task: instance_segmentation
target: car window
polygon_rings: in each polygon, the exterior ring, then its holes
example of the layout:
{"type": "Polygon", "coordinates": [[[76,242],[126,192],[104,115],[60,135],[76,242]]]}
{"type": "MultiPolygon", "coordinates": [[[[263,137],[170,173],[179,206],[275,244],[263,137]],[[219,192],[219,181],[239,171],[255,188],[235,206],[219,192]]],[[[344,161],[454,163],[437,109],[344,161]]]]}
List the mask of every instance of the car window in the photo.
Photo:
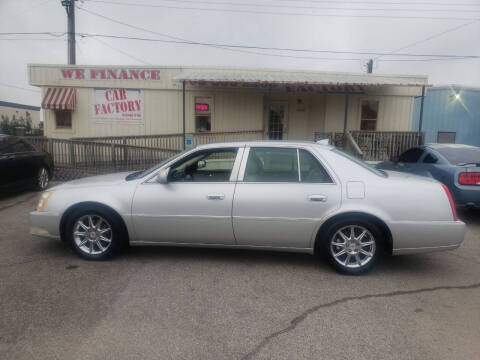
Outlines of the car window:
{"type": "Polygon", "coordinates": [[[226,149],[221,149],[198,151],[182,159],[176,163],[170,168],[169,177],[169,182],[227,182],[229,181],[234,162],[236,157],[237,149],[228,148],[226,149]]]}
{"type": "Polygon", "coordinates": [[[0,136],[0,154],[4,154],[7,153],[8,145],[8,138],[4,136],[0,136]]]}
{"type": "Polygon", "coordinates": [[[435,149],[451,163],[455,165],[464,164],[476,164],[480,163],[480,147],[468,146],[462,147],[450,146],[446,145],[435,149]]]}
{"type": "Polygon", "coordinates": [[[436,163],[438,161],[437,157],[436,157],[432,154],[428,153],[423,160],[423,163],[436,163]]]}
{"type": "Polygon", "coordinates": [[[299,151],[300,166],[301,178],[301,182],[310,183],[332,183],[332,180],[324,168],[314,156],[309,152],[301,148],[299,151]]]}
{"type": "Polygon", "coordinates": [[[244,181],[249,182],[299,182],[297,158],[297,150],[294,148],[280,148],[254,147],[250,149],[245,171],[244,181]]]}
{"type": "Polygon", "coordinates": [[[17,153],[34,151],[33,147],[29,144],[25,142],[21,139],[14,137],[12,137],[8,139],[7,153],[17,153]]]}
{"type": "Polygon", "coordinates": [[[424,151],[423,149],[419,148],[413,148],[406,151],[402,154],[400,155],[399,160],[400,162],[411,163],[417,162],[422,155],[424,151]]]}

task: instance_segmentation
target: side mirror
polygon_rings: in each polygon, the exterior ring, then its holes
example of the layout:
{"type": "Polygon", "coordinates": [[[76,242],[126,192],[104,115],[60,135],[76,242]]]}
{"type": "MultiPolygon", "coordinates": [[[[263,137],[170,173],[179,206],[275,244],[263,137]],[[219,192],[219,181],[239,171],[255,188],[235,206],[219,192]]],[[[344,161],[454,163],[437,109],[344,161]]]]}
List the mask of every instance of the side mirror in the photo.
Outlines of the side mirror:
{"type": "Polygon", "coordinates": [[[206,167],[206,161],[204,160],[199,160],[197,163],[197,169],[201,169],[206,167]]]}
{"type": "Polygon", "coordinates": [[[171,169],[167,168],[165,169],[161,169],[157,176],[156,181],[161,184],[167,184],[168,182],[168,178],[169,170],[171,169]]]}

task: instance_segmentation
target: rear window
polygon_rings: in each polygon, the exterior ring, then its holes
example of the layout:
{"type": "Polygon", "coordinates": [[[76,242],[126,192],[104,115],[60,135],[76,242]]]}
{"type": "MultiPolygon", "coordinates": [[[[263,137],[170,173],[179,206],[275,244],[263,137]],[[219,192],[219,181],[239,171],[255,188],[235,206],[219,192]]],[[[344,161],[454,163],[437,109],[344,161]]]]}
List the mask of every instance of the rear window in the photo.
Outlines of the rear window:
{"type": "Polygon", "coordinates": [[[350,160],[364,168],[379,176],[384,177],[388,177],[387,173],[382,170],[378,169],[359,159],[338,149],[331,150],[335,153],[345,157],[350,160]]]}
{"type": "Polygon", "coordinates": [[[447,159],[450,163],[455,165],[466,164],[476,164],[480,163],[480,147],[466,147],[462,148],[454,147],[441,147],[435,149],[447,159]]]}

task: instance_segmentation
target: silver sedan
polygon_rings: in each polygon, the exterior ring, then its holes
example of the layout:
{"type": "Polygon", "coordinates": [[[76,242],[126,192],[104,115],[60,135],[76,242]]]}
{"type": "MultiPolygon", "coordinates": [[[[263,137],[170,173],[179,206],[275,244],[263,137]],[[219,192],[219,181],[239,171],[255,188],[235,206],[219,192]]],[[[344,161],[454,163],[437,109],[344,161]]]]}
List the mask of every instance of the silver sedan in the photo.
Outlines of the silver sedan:
{"type": "Polygon", "coordinates": [[[35,235],[60,239],[69,243],[75,252],[84,259],[99,260],[111,256],[126,244],[211,247],[274,250],[324,254],[334,268],[345,274],[360,274],[373,268],[384,253],[405,254],[456,249],[464,239],[465,224],[459,221],[448,189],[438,181],[412,175],[378,170],[330,146],[304,142],[277,142],[263,141],[204,145],[180,154],[148,170],[134,173],[118,173],[75,180],[52,188],[42,194],[36,210],[30,213],[31,232],[35,235]]]}

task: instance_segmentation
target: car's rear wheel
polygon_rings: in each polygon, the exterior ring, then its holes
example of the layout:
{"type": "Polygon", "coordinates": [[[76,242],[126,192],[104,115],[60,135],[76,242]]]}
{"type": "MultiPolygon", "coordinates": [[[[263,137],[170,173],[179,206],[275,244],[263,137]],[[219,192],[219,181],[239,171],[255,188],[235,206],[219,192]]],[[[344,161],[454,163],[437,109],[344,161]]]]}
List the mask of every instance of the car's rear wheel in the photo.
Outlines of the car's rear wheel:
{"type": "Polygon", "coordinates": [[[38,189],[43,191],[44,190],[48,187],[49,181],[50,179],[48,170],[44,167],[42,166],[39,170],[37,174],[36,182],[36,186],[38,189]]]}
{"type": "Polygon", "coordinates": [[[90,260],[102,260],[111,257],[118,249],[122,242],[121,227],[117,219],[106,211],[96,210],[83,210],[73,214],[68,221],[66,229],[69,243],[72,248],[80,257],[90,260]]]}
{"type": "Polygon", "coordinates": [[[335,224],[327,231],[324,243],[325,247],[325,252],[330,263],[336,270],[344,274],[353,275],[359,275],[369,271],[379,262],[383,249],[383,238],[382,233],[376,225],[362,220],[346,220],[335,224]]]}

